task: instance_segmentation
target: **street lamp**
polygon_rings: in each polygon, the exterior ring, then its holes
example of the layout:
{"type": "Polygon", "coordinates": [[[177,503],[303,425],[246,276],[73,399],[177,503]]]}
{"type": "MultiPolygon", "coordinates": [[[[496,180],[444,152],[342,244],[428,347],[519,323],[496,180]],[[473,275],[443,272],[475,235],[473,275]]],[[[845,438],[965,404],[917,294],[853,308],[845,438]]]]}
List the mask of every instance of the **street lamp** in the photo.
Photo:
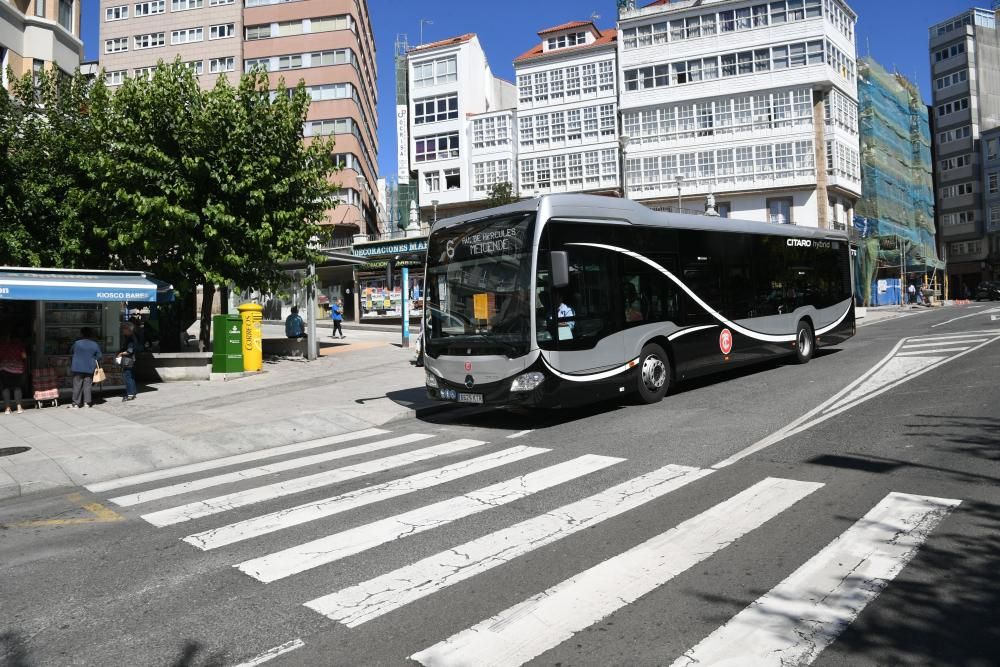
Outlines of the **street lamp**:
{"type": "Polygon", "coordinates": [[[307,299],[308,318],[307,323],[307,357],[310,362],[318,358],[318,343],[316,333],[316,288],[315,284],[316,270],[315,263],[311,255],[320,249],[320,238],[314,234],[309,240],[307,246],[310,252],[308,268],[307,299]]]}
{"type": "Polygon", "coordinates": [[[622,193],[622,198],[628,198],[626,175],[626,149],[630,142],[630,136],[626,134],[623,134],[617,139],[621,150],[621,171],[622,193]]]}
{"type": "Polygon", "coordinates": [[[682,209],[682,194],[681,190],[684,179],[684,175],[678,173],[675,177],[678,193],[678,199],[677,212],[680,213],[682,209]]]}

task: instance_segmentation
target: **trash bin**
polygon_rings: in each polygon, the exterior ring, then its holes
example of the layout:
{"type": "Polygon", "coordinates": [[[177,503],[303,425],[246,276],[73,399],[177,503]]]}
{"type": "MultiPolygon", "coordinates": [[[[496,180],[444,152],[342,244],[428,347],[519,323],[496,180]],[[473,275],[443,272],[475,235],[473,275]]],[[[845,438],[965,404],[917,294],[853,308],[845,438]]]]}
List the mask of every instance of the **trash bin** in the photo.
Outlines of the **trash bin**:
{"type": "Polygon", "coordinates": [[[242,321],[239,315],[233,314],[229,315],[214,315],[213,320],[213,348],[212,369],[214,373],[234,373],[243,372],[244,368],[242,349],[242,321]]]}
{"type": "Polygon", "coordinates": [[[243,325],[242,347],[243,363],[242,369],[246,371],[262,371],[262,335],[261,331],[263,306],[253,303],[247,303],[238,307],[243,325]]]}

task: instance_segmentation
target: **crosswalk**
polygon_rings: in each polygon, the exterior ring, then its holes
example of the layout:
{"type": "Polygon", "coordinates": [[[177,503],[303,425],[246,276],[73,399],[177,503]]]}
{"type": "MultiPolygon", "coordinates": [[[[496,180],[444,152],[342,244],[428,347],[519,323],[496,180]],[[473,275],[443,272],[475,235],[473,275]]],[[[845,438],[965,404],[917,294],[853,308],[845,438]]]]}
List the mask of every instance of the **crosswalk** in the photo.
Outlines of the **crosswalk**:
{"type": "MultiPolygon", "coordinates": [[[[348,557],[382,547],[406,552],[411,537],[484,516],[494,517],[483,525],[502,526],[457,545],[441,539],[439,551],[334,590],[320,590],[300,603],[342,629],[358,628],[501,566],[516,566],[532,553],[582,531],[597,530],[632,511],[666,502],[670,495],[718,471],[672,464],[639,474],[626,473],[626,458],[593,454],[566,456],[546,448],[463,438],[448,441],[439,434],[367,430],[90,485],[87,489],[136,514],[157,529],[176,531],[196,559],[200,553],[233,554],[231,566],[254,582],[269,584],[326,568],[348,557]],[[350,523],[304,540],[291,528],[315,525],[360,508],[368,508],[377,518],[362,524],[350,523]],[[236,547],[265,536],[281,546],[250,558],[236,547]],[[393,476],[388,480],[340,492],[336,486],[376,475],[393,476]],[[413,498],[430,489],[441,499],[414,507],[413,498]],[[300,504],[276,509],[268,503],[298,496],[300,504]],[[399,512],[378,512],[392,500],[408,508],[399,512]],[[549,503],[526,503],[548,492],[549,503]],[[551,498],[573,499],[553,508],[551,498]]],[[[659,534],[603,560],[506,609],[483,609],[483,619],[408,656],[422,665],[520,665],[530,661],[654,591],[753,532],[780,521],[787,511],[824,487],[824,483],[768,477],[748,486],[659,534]]],[[[809,664],[900,572],[959,500],[891,493],[854,524],[765,595],[679,656],[661,656],[676,666],[723,663],[770,665],[809,664]]],[[[274,658],[302,647],[298,640],[274,648],[274,658]]]]}

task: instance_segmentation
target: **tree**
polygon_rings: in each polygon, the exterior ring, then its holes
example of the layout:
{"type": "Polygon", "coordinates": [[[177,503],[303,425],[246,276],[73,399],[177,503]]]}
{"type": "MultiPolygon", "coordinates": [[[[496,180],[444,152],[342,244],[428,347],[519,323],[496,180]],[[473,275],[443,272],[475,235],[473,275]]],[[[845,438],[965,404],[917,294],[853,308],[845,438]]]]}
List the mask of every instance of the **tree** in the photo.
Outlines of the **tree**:
{"type": "Polygon", "coordinates": [[[489,188],[487,196],[487,203],[489,207],[501,206],[519,201],[518,197],[514,192],[512,184],[508,181],[496,183],[489,188]]]}

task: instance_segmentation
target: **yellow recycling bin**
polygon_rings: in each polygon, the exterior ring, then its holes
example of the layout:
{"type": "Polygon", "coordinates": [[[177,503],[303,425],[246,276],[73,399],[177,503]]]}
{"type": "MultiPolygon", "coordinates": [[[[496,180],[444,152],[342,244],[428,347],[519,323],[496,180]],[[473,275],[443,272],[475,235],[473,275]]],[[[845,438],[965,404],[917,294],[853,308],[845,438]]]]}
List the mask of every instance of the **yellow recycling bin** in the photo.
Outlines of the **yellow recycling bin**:
{"type": "Polygon", "coordinates": [[[242,321],[242,345],[243,367],[244,371],[262,371],[262,335],[261,331],[263,306],[253,303],[247,303],[238,307],[242,321]]]}

